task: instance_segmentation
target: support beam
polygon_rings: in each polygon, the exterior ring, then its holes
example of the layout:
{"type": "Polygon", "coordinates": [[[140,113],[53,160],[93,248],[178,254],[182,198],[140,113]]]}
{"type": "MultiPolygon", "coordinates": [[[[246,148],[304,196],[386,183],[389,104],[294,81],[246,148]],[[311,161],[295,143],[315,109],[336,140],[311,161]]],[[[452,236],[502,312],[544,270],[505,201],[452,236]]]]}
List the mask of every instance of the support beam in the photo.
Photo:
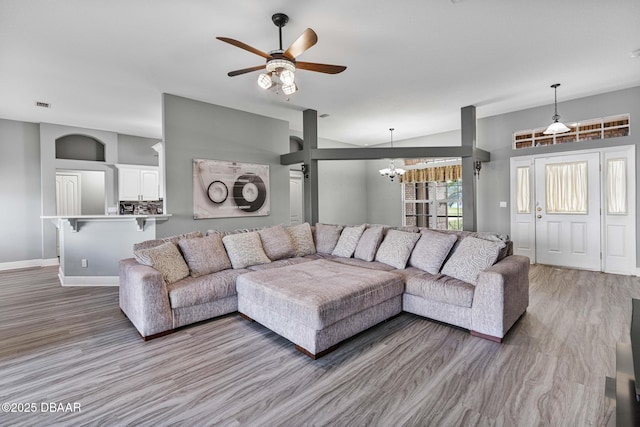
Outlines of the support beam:
{"type": "Polygon", "coordinates": [[[318,142],[317,121],[317,111],[309,109],[303,111],[303,141],[302,160],[304,167],[304,205],[305,221],[311,224],[316,224],[318,220],[318,160],[313,158],[313,151],[317,149],[318,142]]]}
{"type": "MultiPolygon", "coordinates": [[[[406,159],[415,158],[439,158],[450,157],[473,158],[484,162],[490,160],[490,153],[480,149],[461,146],[454,146],[450,147],[409,147],[387,148],[347,148],[313,149],[311,153],[311,159],[316,160],[366,160],[398,158],[406,159]]],[[[287,165],[296,164],[305,162],[305,157],[304,151],[295,152],[281,155],[281,165],[287,165]]]]}
{"type": "MultiPolygon", "coordinates": [[[[474,164],[476,157],[462,157],[462,176],[463,222],[463,229],[469,231],[477,231],[477,221],[476,216],[477,212],[476,199],[476,180],[474,164]]],[[[461,108],[461,144],[463,149],[470,150],[472,154],[477,151],[476,146],[476,113],[474,105],[461,108]]]]}

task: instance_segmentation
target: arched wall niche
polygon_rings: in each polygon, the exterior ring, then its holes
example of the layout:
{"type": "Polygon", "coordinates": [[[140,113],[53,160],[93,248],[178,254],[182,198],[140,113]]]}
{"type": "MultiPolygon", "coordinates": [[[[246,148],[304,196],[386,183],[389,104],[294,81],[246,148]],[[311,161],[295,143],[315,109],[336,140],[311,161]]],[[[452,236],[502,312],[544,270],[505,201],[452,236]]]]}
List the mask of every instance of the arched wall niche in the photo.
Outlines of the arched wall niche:
{"type": "Polygon", "coordinates": [[[303,147],[303,140],[300,138],[294,135],[290,136],[290,152],[295,152],[302,151],[303,147]]]}
{"type": "Polygon", "coordinates": [[[105,143],[90,135],[72,133],[62,136],[55,140],[55,159],[81,160],[88,161],[105,162],[105,143]]]}

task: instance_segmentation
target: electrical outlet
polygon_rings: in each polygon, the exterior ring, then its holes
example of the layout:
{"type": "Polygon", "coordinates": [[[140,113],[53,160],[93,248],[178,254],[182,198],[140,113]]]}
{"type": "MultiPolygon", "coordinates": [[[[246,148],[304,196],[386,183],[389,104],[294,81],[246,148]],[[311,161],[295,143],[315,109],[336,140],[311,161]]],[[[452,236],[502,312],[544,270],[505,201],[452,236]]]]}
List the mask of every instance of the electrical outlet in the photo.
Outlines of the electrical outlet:
{"type": "Polygon", "coordinates": [[[82,258],[81,263],[82,268],[87,268],[88,266],[88,264],[87,259],[83,259],[82,258]]]}
{"type": "Polygon", "coordinates": [[[507,202],[505,201],[500,201],[500,205],[499,203],[500,208],[507,208],[507,202]]]}

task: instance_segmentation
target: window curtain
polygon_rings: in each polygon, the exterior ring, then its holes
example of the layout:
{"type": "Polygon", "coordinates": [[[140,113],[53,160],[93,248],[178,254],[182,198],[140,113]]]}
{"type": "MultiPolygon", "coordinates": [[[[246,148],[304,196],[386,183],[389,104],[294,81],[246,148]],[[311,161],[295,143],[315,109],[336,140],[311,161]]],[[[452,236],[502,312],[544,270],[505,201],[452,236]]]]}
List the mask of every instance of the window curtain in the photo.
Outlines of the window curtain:
{"type": "Polygon", "coordinates": [[[545,170],[546,194],[546,212],[560,214],[586,214],[588,210],[587,162],[572,162],[570,163],[547,164],[545,170]]]}
{"type": "Polygon", "coordinates": [[[611,159],[607,161],[606,180],[607,210],[609,214],[626,214],[627,209],[626,208],[626,159],[622,158],[623,159],[611,159]]]}
{"type": "Polygon", "coordinates": [[[437,167],[432,168],[416,169],[407,170],[405,174],[401,178],[401,182],[406,183],[417,183],[434,182],[456,181],[462,179],[461,165],[451,165],[447,166],[437,167]]]}
{"type": "Polygon", "coordinates": [[[531,199],[530,184],[530,176],[529,167],[517,167],[516,188],[517,213],[531,213],[530,206],[531,199]]]}

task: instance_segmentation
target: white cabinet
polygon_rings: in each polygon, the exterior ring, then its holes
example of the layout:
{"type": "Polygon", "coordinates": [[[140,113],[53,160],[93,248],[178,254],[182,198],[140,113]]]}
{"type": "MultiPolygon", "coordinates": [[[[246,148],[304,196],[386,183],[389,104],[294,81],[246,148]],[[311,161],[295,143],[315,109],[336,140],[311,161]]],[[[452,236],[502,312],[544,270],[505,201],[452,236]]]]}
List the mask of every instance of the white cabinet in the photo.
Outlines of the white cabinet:
{"type": "Polygon", "coordinates": [[[160,195],[159,190],[159,171],[157,167],[140,166],[130,165],[117,165],[118,173],[119,200],[124,201],[148,201],[159,200],[160,195]]]}

